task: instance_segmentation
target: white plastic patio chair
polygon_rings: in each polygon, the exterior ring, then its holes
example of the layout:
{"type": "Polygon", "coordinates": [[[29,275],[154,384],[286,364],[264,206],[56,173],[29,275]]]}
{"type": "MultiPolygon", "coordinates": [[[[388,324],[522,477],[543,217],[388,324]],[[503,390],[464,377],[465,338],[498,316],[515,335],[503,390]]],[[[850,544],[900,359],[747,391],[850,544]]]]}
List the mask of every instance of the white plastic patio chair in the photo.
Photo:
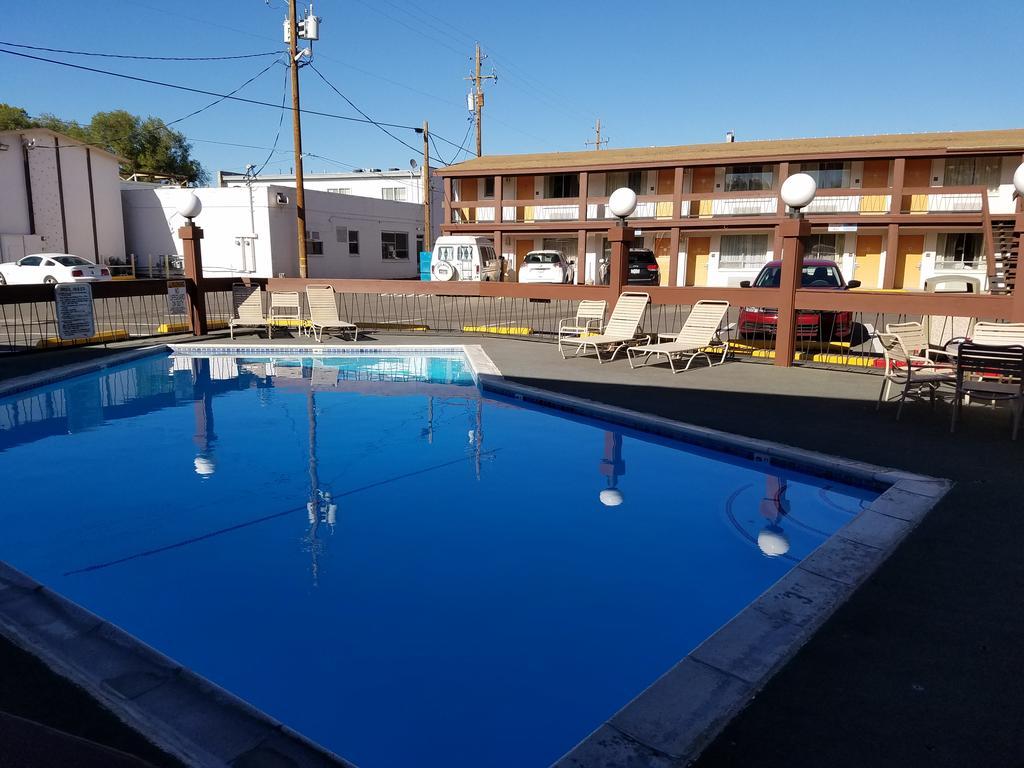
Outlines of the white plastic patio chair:
{"type": "Polygon", "coordinates": [[[728,340],[723,341],[719,333],[721,325],[727,314],[730,305],[728,301],[720,300],[703,300],[695,303],[678,334],[658,334],[658,343],[629,347],[626,351],[631,368],[646,366],[651,356],[665,356],[673,373],[688,370],[696,358],[703,357],[707,362],[709,367],[723,363],[727,357],[729,346],[728,340]],[[713,363],[707,349],[721,347],[721,355],[717,363],[713,363]],[[685,367],[677,369],[675,364],[676,358],[687,361],[685,367]],[[636,357],[643,355],[639,366],[635,365],[636,357]]]}
{"type": "MultiPolygon", "coordinates": [[[[591,348],[601,364],[606,361],[602,356],[602,348],[612,351],[609,360],[614,360],[619,351],[638,341],[641,336],[639,328],[650,299],[649,294],[641,292],[624,292],[619,297],[603,332],[592,336],[580,336],[564,340],[566,344],[576,344],[575,357],[591,348]]],[[[559,350],[563,358],[567,357],[560,343],[559,350]]]]}
{"type": "Polygon", "coordinates": [[[263,292],[259,285],[249,286],[242,284],[233,284],[232,291],[233,317],[229,320],[229,331],[230,337],[233,341],[235,327],[266,327],[269,339],[271,332],[270,322],[263,310],[263,292]]]}
{"type": "Polygon", "coordinates": [[[563,340],[571,340],[587,334],[601,334],[604,327],[604,317],[607,307],[607,302],[603,300],[583,300],[579,302],[575,317],[560,319],[558,329],[558,344],[561,353],[563,340]]]}
{"type": "Polygon", "coordinates": [[[302,309],[299,291],[271,291],[270,295],[269,322],[271,329],[275,327],[296,327],[301,333],[305,326],[302,316],[302,309]]]}
{"type": "Polygon", "coordinates": [[[926,390],[933,407],[937,390],[942,384],[955,385],[956,377],[952,368],[935,364],[929,360],[912,354],[898,334],[879,333],[878,338],[883,350],[885,366],[884,379],[876,406],[876,411],[880,409],[883,402],[888,402],[892,399],[890,395],[893,384],[900,389],[898,397],[897,422],[900,419],[904,403],[908,397],[926,390]]]}
{"type": "Polygon", "coordinates": [[[1024,346],[1024,323],[977,322],[970,337],[971,343],[989,346],[1014,346],[1019,345],[1024,346]]]}
{"type": "Polygon", "coordinates": [[[317,342],[322,343],[323,332],[327,329],[338,329],[341,333],[348,332],[353,333],[353,341],[358,341],[358,329],[356,325],[341,318],[334,288],[329,285],[306,285],[306,292],[307,302],[309,309],[308,326],[317,342]]]}

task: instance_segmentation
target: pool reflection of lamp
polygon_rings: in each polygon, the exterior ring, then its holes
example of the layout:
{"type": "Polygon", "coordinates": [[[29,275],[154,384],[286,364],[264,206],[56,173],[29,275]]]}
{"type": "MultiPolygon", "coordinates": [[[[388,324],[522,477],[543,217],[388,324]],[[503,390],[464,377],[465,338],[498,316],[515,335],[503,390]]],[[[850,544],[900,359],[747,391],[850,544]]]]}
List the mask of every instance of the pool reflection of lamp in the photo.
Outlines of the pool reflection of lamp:
{"type": "Polygon", "coordinates": [[[193,403],[196,428],[193,440],[198,450],[194,460],[194,472],[204,479],[211,477],[216,472],[215,445],[217,437],[214,431],[213,397],[210,391],[211,380],[209,359],[199,357],[193,361],[194,391],[195,398],[193,403]]]}
{"type": "Polygon", "coordinates": [[[603,505],[611,507],[622,505],[624,499],[623,494],[617,487],[618,480],[626,471],[626,466],[622,456],[622,437],[620,433],[606,431],[604,439],[604,456],[599,465],[600,473],[605,476],[607,487],[600,492],[599,499],[603,505]]]}
{"type": "Polygon", "coordinates": [[[758,506],[761,514],[768,522],[764,529],[759,532],[757,538],[758,547],[766,556],[773,557],[786,555],[790,548],[790,543],[780,523],[782,519],[789,511],[789,503],[785,496],[787,489],[787,483],[785,479],[772,475],[765,475],[765,495],[758,506]]]}

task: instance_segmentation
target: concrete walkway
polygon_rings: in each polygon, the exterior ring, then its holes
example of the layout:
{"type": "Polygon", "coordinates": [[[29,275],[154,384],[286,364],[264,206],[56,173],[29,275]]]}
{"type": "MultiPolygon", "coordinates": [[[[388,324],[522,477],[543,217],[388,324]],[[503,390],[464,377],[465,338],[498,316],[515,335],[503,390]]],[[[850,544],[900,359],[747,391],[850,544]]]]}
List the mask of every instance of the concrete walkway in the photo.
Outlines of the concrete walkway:
{"type": "MultiPolygon", "coordinates": [[[[699,368],[674,376],[662,365],[632,372],[624,359],[600,366],[594,358],[562,361],[554,345],[520,340],[468,337],[380,336],[383,343],[480,343],[507,377],[523,383],[758,438],[955,480],[958,484],[905,543],[726,729],[702,756],[698,766],[947,766],[1024,764],[1024,681],[1018,660],[1024,637],[1024,557],[1019,553],[1024,536],[1023,472],[1024,442],[1011,443],[1008,413],[974,405],[967,410],[960,432],[950,436],[947,407],[910,404],[897,424],[893,405],[874,412],[880,379],[872,375],[734,362],[712,369],[699,368]]],[[[69,350],[4,360],[0,376],[13,376],[100,352],[69,350]]]]}

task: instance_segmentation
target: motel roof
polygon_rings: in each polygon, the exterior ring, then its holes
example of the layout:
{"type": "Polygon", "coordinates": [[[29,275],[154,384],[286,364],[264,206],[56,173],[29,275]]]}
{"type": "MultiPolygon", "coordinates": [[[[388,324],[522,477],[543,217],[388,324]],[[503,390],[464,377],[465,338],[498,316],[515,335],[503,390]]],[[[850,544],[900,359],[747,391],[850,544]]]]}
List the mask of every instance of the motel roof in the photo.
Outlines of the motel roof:
{"type": "Polygon", "coordinates": [[[919,133],[728,142],[674,146],[612,149],[512,155],[487,155],[437,170],[438,175],[463,176],[506,171],[517,173],[612,169],[617,168],[713,164],[725,161],[740,162],[853,158],[899,156],[931,156],[951,154],[1024,153],[1024,128],[979,131],[919,133]]]}

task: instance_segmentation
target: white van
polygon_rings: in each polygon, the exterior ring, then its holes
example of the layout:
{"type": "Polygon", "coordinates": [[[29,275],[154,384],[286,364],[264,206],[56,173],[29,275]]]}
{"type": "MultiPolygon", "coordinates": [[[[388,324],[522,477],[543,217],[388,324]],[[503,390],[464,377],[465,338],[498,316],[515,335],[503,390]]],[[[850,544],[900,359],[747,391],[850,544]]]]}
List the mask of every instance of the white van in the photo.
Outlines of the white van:
{"type": "Polygon", "coordinates": [[[430,273],[431,281],[499,281],[501,277],[501,266],[500,259],[496,253],[491,239],[467,235],[446,235],[438,238],[435,242],[431,260],[430,273]]]}

